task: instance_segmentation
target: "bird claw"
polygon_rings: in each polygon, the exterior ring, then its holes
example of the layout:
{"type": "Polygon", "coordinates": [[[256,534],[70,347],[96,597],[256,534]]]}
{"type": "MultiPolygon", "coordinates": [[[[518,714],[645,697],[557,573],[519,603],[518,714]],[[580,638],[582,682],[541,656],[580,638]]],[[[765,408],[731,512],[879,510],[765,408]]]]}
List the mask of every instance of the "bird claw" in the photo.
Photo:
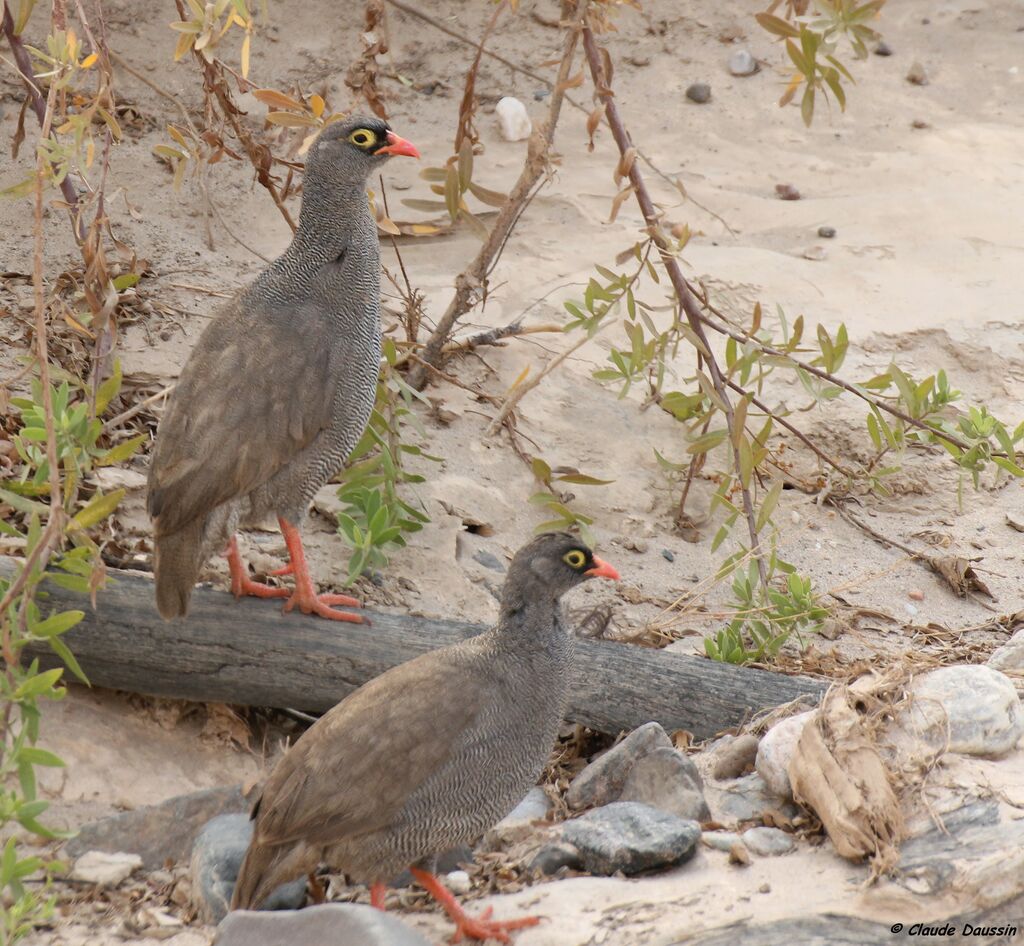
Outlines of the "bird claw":
{"type": "Polygon", "coordinates": [[[502,943],[510,943],[508,931],[536,925],[540,922],[540,917],[530,916],[509,920],[490,920],[494,908],[489,907],[476,917],[472,917],[466,914],[456,919],[456,930],[450,942],[454,944],[461,942],[465,936],[482,942],[490,939],[494,939],[502,943]]]}
{"type": "Polygon", "coordinates": [[[370,623],[363,615],[332,609],[331,604],[338,604],[350,607],[359,607],[358,600],[344,595],[327,593],[318,595],[309,595],[301,590],[297,589],[285,604],[283,609],[285,613],[289,612],[297,606],[303,614],[315,614],[320,617],[332,620],[366,624],[370,623]]]}
{"type": "Polygon", "coordinates": [[[290,593],[287,588],[276,587],[254,581],[246,577],[232,576],[231,591],[237,599],[243,596],[253,596],[261,598],[272,598],[287,597],[290,593]]]}
{"type": "Polygon", "coordinates": [[[271,576],[285,576],[294,574],[294,564],[289,562],[289,563],[277,569],[267,572],[271,576]]]}

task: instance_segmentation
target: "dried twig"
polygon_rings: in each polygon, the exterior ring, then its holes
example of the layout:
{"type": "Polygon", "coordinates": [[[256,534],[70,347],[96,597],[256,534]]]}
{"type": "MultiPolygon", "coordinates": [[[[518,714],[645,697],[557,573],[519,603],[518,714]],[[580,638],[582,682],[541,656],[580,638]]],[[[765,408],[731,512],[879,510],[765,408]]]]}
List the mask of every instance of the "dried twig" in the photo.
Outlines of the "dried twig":
{"type": "MultiPolygon", "coordinates": [[[[632,161],[628,176],[650,234],[657,243],[662,262],[669,276],[691,329],[705,349],[704,357],[716,392],[724,408],[728,428],[731,434],[735,427],[735,418],[726,383],[704,331],[704,317],[675,257],[667,250],[668,242],[661,234],[659,216],[648,191],[637,162],[632,161]]],[[[598,96],[604,106],[606,118],[620,152],[624,157],[633,147],[618,110],[616,99],[608,85],[602,55],[590,27],[585,25],[582,32],[584,49],[598,96]]],[[[755,510],[749,488],[741,484],[741,498],[751,544],[751,551],[756,558],[762,583],[767,585],[767,570],[761,553],[755,510]]],[[[734,438],[730,439],[737,474],[741,467],[739,449],[734,438]]]]}
{"type": "Polygon", "coordinates": [[[527,327],[523,327],[521,322],[517,321],[505,326],[491,329],[463,339],[450,342],[444,346],[444,353],[449,354],[462,351],[472,351],[479,347],[501,344],[504,339],[532,334],[547,333],[564,333],[564,326],[555,324],[546,324],[527,327]]]}

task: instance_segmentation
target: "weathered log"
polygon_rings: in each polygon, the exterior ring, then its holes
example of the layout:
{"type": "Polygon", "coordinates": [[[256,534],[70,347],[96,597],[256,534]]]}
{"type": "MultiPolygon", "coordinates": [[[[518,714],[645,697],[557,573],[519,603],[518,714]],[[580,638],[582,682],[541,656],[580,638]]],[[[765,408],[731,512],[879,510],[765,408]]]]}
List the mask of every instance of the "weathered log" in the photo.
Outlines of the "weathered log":
{"type": "MultiPolygon", "coordinates": [[[[202,586],[194,591],[189,619],[165,623],[154,608],[152,579],[136,572],[111,572],[112,581],[99,594],[95,611],[82,595],[51,586],[43,610],[85,609],[85,619],[64,637],[93,685],[173,698],[324,711],[360,685],[393,666],[425,652],[480,633],[480,624],[368,611],[372,625],[340,624],[297,614],[282,615],[277,604],[251,599],[236,600],[228,593],[202,586]]],[[[576,677],[567,718],[603,732],[618,733],[655,719],[667,729],[687,729],[700,739],[739,724],[750,713],[801,697],[819,698],[825,687],[822,681],[721,664],[695,657],[604,641],[578,640],[576,677]]],[[[46,645],[32,650],[46,669],[60,664],[46,645]]],[[[13,564],[0,560],[0,569],[9,572],[13,564]]]]}

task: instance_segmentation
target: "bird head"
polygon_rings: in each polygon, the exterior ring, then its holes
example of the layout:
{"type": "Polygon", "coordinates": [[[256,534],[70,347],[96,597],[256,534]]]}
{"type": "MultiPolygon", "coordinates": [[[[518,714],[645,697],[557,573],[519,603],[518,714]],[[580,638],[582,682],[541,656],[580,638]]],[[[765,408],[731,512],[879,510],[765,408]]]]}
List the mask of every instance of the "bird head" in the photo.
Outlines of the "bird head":
{"type": "Polygon", "coordinates": [[[361,184],[392,155],[404,155],[417,158],[421,155],[412,143],[394,133],[386,122],[380,118],[356,117],[330,124],[322,131],[310,149],[306,162],[307,172],[340,182],[361,184]]]}
{"type": "Polygon", "coordinates": [[[620,576],[616,569],[593,554],[589,547],[577,537],[565,532],[550,532],[539,536],[521,549],[514,558],[509,571],[509,582],[546,590],[556,599],[575,586],[588,579],[597,577],[619,580],[620,576]]]}

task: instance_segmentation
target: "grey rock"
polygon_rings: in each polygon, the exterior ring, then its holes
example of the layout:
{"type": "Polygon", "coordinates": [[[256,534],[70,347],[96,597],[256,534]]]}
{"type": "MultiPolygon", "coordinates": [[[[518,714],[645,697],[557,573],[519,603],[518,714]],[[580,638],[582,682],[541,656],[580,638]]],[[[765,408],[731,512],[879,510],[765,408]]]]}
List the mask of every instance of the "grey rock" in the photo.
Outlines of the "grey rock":
{"type": "Polygon", "coordinates": [[[882,57],[890,57],[893,53],[892,48],[884,41],[880,41],[873,51],[875,55],[882,57]]]}
{"type": "Polygon", "coordinates": [[[699,824],[636,802],[615,802],[584,814],[579,819],[565,823],[562,838],[580,851],[585,869],[591,874],[610,875],[620,871],[627,875],[677,865],[692,857],[701,834],[699,824]]]}
{"type": "Polygon", "coordinates": [[[538,89],[533,92],[533,97],[535,101],[542,101],[550,95],[550,89],[538,89]]]}
{"type": "Polygon", "coordinates": [[[757,61],[747,49],[743,48],[738,48],[730,54],[728,62],[728,68],[730,73],[735,76],[742,77],[748,76],[756,73],[759,69],[759,65],[757,61]]]}
{"type": "Polygon", "coordinates": [[[657,748],[675,748],[665,731],[657,722],[650,722],[636,729],[618,744],[591,763],[573,780],[566,794],[566,801],[569,807],[575,810],[602,805],[618,799],[630,771],[636,761],[657,748]]]}
{"type": "Polygon", "coordinates": [[[775,185],[775,191],[780,200],[795,201],[802,199],[801,193],[794,185],[785,183],[775,185]]]}
{"type": "Polygon", "coordinates": [[[756,772],[720,786],[708,786],[705,792],[715,819],[722,822],[741,822],[760,819],[765,810],[776,810],[788,817],[795,817],[800,811],[791,801],[784,801],[770,791],[762,777],[756,772]]]}
{"type": "Polygon", "coordinates": [[[121,852],[88,851],[77,859],[70,874],[72,880],[108,887],[116,887],[142,866],[142,859],[136,854],[121,852]]]}
{"type": "Polygon", "coordinates": [[[1024,628],[1016,632],[1008,641],[993,652],[987,662],[987,666],[998,671],[1017,671],[1024,670],[1024,628]]]}
{"type": "Polygon", "coordinates": [[[910,68],[906,76],[906,80],[912,84],[923,86],[929,84],[929,79],[926,71],[923,65],[919,62],[914,62],[910,68]]]}
{"type": "Polygon", "coordinates": [[[820,226],[817,231],[820,238],[831,239],[836,236],[836,228],[829,226],[820,226]]]}
{"type": "MultiPolygon", "coordinates": [[[[215,817],[204,827],[195,840],[190,866],[193,902],[205,922],[218,923],[227,914],[238,873],[252,834],[252,823],[246,814],[228,814],[215,817]]],[[[267,899],[260,910],[298,909],[306,902],[306,877],[278,887],[267,899]]]]}
{"type": "Polygon", "coordinates": [[[430,941],[393,915],[363,904],[330,903],[299,910],[270,914],[260,911],[237,911],[230,914],[219,925],[214,941],[215,946],[331,946],[431,946],[430,941]]]}
{"type": "Polygon", "coordinates": [[[675,555],[671,550],[667,549],[662,549],[661,552],[662,557],[667,561],[671,563],[675,561],[675,555]]]}
{"type": "Polygon", "coordinates": [[[983,665],[955,665],[940,668],[918,677],[908,689],[912,699],[908,708],[897,721],[896,726],[935,748],[971,755],[999,757],[1013,749],[1024,735],[1024,711],[1019,697],[1010,679],[998,671],[983,665]]]}
{"type": "Polygon", "coordinates": [[[68,858],[75,858],[89,850],[135,853],[141,857],[144,870],[161,869],[167,862],[178,863],[188,859],[197,834],[209,820],[220,814],[247,811],[248,804],[242,793],[240,785],[209,789],[174,797],[158,805],[148,806],[108,817],[82,826],[77,836],[67,842],[63,851],[68,858]]]}
{"type": "Polygon", "coordinates": [[[574,845],[562,841],[548,844],[537,851],[530,863],[529,868],[531,872],[538,872],[546,876],[552,876],[564,867],[575,870],[582,869],[583,861],[581,853],[574,845]]]}
{"type": "Polygon", "coordinates": [[[783,719],[769,730],[760,740],[755,765],[757,772],[761,775],[770,791],[781,798],[790,799],[792,794],[788,772],[788,766],[804,727],[815,714],[817,710],[810,710],[783,719]]]}
{"type": "Polygon", "coordinates": [[[742,843],[742,838],[737,832],[717,831],[704,832],[701,837],[702,843],[710,848],[728,853],[737,844],[742,843]]]}
{"type": "Polygon", "coordinates": [[[795,843],[792,837],[779,829],[770,827],[756,827],[748,830],[742,835],[742,840],[745,845],[752,853],[762,856],[777,856],[788,853],[795,849],[795,843]]]}
{"type": "Polygon", "coordinates": [[[750,733],[746,733],[729,740],[713,751],[711,773],[716,780],[726,780],[736,778],[753,768],[756,758],[759,742],[758,738],[750,733]]]}
{"type": "Polygon", "coordinates": [[[499,572],[505,572],[505,567],[501,561],[492,553],[484,549],[478,549],[472,556],[474,560],[486,568],[499,572]]]}
{"type": "Polygon", "coordinates": [[[510,813],[485,834],[484,844],[491,847],[523,840],[536,830],[533,822],[546,820],[552,806],[543,788],[535,786],[510,813]]]}
{"type": "Polygon", "coordinates": [[[703,83],[693,83],[686,90],[686,98],[697,104],[705,104],[711,100],[711,90],[710,85],[703,83]]]}
{"type": "Polygon", "coordinates": [[[630,801],[642,803],[685,819],[702,822],[710,819],[710,812],[704,797],[699,772],[691,759],[674,749],[666,748],[657,748],[636,762],[630,770],[619,796],[619,801],[630,801]]]}

